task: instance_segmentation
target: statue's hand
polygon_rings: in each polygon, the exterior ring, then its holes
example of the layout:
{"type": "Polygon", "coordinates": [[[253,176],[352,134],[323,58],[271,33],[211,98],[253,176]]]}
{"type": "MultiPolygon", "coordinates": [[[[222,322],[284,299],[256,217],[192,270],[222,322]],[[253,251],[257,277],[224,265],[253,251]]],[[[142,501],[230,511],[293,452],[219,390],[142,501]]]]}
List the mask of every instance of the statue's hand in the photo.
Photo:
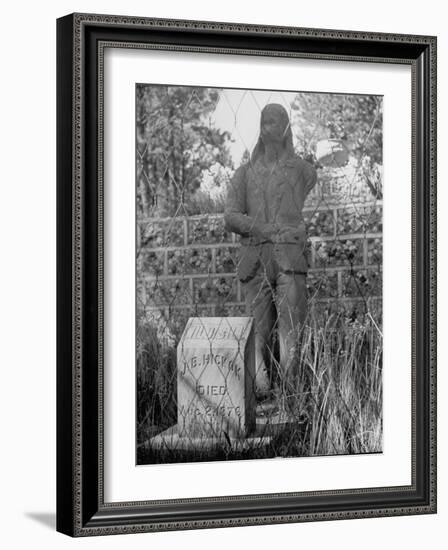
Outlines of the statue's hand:
{"type": "Polygon", "coordinates": [[[296,226],[282,225],[278,231],[276,241],[279,243],[303,243],[306,239],[306,229],[303,223],[296,226]]]}
{"type": "Polygon", "coordinates": [[[271,224],[267,223],[265,224],[261,224],[257,225],[254,229],[254,233],[257,238],[262,241],[274,242],[278,231],[278,226],[271,224]]]}

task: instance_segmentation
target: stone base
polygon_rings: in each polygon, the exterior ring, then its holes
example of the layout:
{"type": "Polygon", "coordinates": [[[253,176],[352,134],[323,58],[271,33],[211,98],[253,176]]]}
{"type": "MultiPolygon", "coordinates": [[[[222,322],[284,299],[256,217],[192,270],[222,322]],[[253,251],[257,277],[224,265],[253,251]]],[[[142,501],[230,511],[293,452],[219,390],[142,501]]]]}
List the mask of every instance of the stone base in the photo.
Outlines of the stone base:
{"type": "Polygon", "coordinates": [[[261,410],[257,406],[257,414],[255,431],[244,438],[231,438],[227,439],[226,436],[218,437],[209,437],[199,438],[180,436],[178,433],[177,424],[149,439],[144,446],[154,449],[160,450],[205,451],[210,451],[217,448],[228,447],[231,451],[236,452],[259,448],[268,445],[274,437],[289,425],[296,423],[296,420],[292,418],[273,410],[270,410],[265,407],[261,410]]]}

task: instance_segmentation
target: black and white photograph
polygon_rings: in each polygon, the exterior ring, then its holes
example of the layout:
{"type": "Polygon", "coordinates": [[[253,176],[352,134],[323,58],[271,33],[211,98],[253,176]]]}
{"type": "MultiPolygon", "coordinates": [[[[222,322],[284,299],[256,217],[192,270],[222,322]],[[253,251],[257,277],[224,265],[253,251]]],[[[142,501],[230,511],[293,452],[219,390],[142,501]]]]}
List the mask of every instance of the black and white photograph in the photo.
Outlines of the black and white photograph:
{"type": "Polygon", "coordinates": [[[343,94],[304,91],[214,88],[138,83],[135,88],[136,314],[135,366],[136,370],[136,465],[205,461],[345,455],[383,452],[382,315],[383,103],[381,95],[343,94]]]}
{"type": "Polygon", "coordinates": [[[444,421],[448,416],[447,321],[448,237],[448,163],[442,162],[448,141],[443,121],[448,113],[448,39],[444,3],[429,0],[421,7],[380,0],[367,6],[356,0],[323,0],[316,5],[280,0],[273,2],[142,1],[34,2],[7,3],[2,34],[4,84],[1,88],[3,142],[2,173],[2,373],[2,547],[8,550],[74,550],[76,543],[90,550],[170,550],[271,550],[283,546],[320,550],[378,550],[398,543],[404,550],[443,549],[448,523],[448,439],[444,421]]]}

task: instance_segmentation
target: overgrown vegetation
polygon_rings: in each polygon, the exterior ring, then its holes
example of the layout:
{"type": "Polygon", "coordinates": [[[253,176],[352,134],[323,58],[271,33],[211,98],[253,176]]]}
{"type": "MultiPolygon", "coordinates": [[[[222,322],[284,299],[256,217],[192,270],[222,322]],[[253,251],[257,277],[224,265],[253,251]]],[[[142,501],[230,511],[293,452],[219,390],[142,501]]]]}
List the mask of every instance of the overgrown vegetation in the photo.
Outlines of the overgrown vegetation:
{"type": "Polygon", "coordinates": [[[138,334],[137,374],[138,378],[138,463],[172,462],[252,458],[288,457],[382,452],[382,339],[378,320],[369,313],[360,314],[333,312],[325,318],[312,312],[301,336],[296,358],[298,377],[287,389],[289,407],[295,420],[274,438],[269,445],[243,452],[235,451],[224,439],[221,447],[212,452],[169,450],[159,451],[142,444],[152,436],[177,423],[176,384],[176,360],[174,348],[163,346],[158,337],[156,328],[150,326],[140,327],[138,334]]]}

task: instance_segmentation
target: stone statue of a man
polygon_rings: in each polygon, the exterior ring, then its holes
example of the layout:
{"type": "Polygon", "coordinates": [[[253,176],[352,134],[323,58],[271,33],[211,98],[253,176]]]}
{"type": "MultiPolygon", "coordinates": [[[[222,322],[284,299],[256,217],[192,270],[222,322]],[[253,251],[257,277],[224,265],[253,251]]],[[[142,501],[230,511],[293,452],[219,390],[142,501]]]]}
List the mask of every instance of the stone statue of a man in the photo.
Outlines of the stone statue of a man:
{"type": "Polygon", "coordinates": [[[256,394],[261,399],[269,395],[271,382],[268,369],[272,356],[272,336],[277,330],[280,350],[280,377],[284,394],[292,374],[291,365],[300,329],[304,322],[307,308],[306,275],[308,266],[305,251],[307,237],[302,212],[305,199],[316,182],[316,171],[312,165],[298,157],[294,151],[289,117],[285,108],[278,104],[268,104],[261,110],[260,135],[249,161],[237,169],[230,184],[225,213],[226,228],[242,236],[237,274],[243,284],[247,309],[255,320],[256,364],[256,394]]]}

